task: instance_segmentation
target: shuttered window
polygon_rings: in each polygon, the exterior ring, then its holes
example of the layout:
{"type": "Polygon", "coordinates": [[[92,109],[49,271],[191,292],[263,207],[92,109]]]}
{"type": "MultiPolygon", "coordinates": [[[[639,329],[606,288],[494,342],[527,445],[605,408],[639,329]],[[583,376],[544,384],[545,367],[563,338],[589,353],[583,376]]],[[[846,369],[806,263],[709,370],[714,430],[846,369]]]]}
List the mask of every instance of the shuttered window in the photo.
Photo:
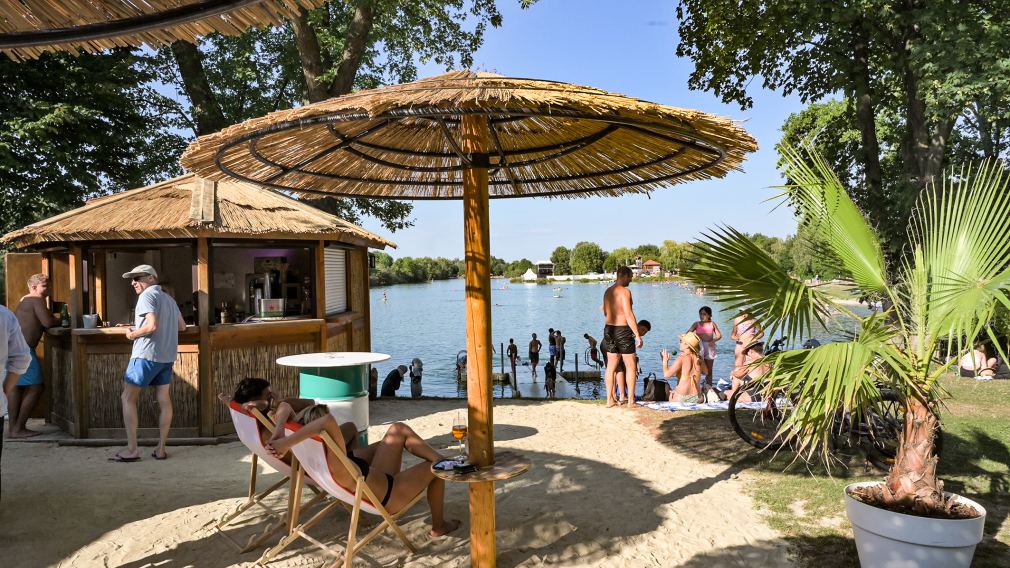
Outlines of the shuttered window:
{"type": "Polygon", "coordinates": [[[324,251],[325,273],[325,297],[326,315],[332,315],[347,311],[348,307],[346,279],[347,250],[339,248],[327,247],[324,251]]]}

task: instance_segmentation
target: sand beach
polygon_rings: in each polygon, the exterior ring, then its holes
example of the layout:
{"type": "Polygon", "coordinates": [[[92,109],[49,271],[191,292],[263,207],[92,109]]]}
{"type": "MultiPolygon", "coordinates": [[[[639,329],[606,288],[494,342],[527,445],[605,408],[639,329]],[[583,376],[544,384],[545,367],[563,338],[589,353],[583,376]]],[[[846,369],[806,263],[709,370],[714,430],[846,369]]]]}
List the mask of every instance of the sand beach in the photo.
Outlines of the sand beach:
{"type": "MultiPolygon", "coordinates": [[[[660,443],[639,418],[647,409],[606,409],[602,405],[569,401],[497,401],[495,408],[496,448],[522,452],[535,464],[529,473],[497,485],[498,566],[788,566],[786,544],[769,528],[744,490],[749,475],[730,466],[698,460],[674,443],[660,443]]],[[[171,447],[168,461],[156,461],[144,452],[145,460],[131,465],[106,461],[114,448],[62,447],[50,442],[6,442],[3,458],[3,499],[0,513],[3,565],[20,567],[123,566],[134,568],[215,568],[250,565],[264,549],[241,555],[211,529],[215,521],[244,500],[251,458],[238,441],[214,446],[171,447]]],[[[464,520],[461,528],[447,538],[431,539],[427,534],[428,514],[423,501],[404,516],[402,524],[419,549],[409,556],[388,531],[367,546],[355,562],[361,566],[469,566],[467,493],[464,485],[448,484],[446,500],[447,515],[464,520]]],[[[391,421],[404,420],[437,448],[450,455],[452,415],[466,404],[461,400],[373,401],[369,435],[375,440],[391,421]]],[[[279,568],[320,565],[326,556],[302,540],[269,565],[279,568]]],[[[343,541],[349,516],[339,509],[309,532],[326,543],[343,541]]],[[[240,540],[261,528],[264,519],[251,514],[231,531],[240,540]]],[[[260,483],[272,483],[279,475],[264,466],[260,483]]],[[[280,492],[272,502],[281,507],[287,492],[280,492]]],[[[366,528],[375,521],[365,516],[366,528]]]]}

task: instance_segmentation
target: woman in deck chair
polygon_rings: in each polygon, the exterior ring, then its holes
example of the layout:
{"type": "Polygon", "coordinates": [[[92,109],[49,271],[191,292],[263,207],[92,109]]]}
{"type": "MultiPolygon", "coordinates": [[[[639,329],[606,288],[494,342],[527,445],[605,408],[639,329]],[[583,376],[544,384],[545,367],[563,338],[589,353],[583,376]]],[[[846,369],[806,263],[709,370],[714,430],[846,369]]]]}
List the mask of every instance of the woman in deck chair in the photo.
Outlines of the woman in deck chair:
{"type": "MultiPolygon", "coordinates": [[[[459,526],[459,520],[446,520],[443,515],[444,501],[444,481],[431,473],[431,464],[444,459],[407,425],[398,422],[391,425],[382,439],[364,448],[353,449],[348,446],[348,433],[329,412],[327,406],[320,404],[308,408],[296,418],[304,426],[293,434],[272,439],[266,448],[281,459],[296,444],[325,431],[359,468],[369,487],[381,500],[381,504],[392,514],[396,514],[418,494],[422,488],[427,487],[427,499],[432,516],[431,537],[438,537],[448,534],[459,526]],[[402,459],[404,449],[425,461],[401,471],[402,459]]],[[[352,487],[355,481],[336,457],[328,453],[327,460],[331,474],[338,483],[345,487],[352,487]]],[[[350,439],[354,439],[356,433],[352,433],[350,439]]]]}
{"type": "MultiPolygon", "coordinates": [[[[218,395],[219,400],[227,406],[230,400],[241,405],[245,411],[249,412],[254,408],[272,417],[274,423],[281,425],[317,403],[311,399],[287,398],[279,401],[272,392],[269,381],[261,378],[247,377],[239,382],[233,395],[230,399],[222,393],[218,395]]],[[[261,427],[260,434],[264,447],[273,439],[283,436],[283,428],[277,428],[272,436],[269,430],[261,427]]],[[[356,430],[353,424],[344,424],[343,428],[346,433],[348,442],[354,444],[356,440],[356,430]]],[[[285,456],[282,460],[290,465],[290,456],[285,456]]]]}

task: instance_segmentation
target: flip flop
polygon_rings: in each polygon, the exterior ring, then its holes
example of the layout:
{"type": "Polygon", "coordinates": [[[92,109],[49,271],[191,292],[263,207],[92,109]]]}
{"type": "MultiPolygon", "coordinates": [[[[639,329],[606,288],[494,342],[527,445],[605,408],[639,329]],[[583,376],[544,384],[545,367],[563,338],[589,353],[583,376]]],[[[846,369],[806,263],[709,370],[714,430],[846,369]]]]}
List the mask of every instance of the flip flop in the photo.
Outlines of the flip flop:
{"type": "Polygon", "coordinates": [[[156,460],[166,460],[168,457],[167,452],[165,453],[160,457],[158,456],[156,451],[152,452],[151,456],[156,460]]]}
{"type": "Polygon", "coordinates": [[[107,459],[110,461],[122,463],[131,463],[141,461],[141,459],[139,456],[133,457],[126,457],[121,455],[118,453],[111,457],[107,459]]]}

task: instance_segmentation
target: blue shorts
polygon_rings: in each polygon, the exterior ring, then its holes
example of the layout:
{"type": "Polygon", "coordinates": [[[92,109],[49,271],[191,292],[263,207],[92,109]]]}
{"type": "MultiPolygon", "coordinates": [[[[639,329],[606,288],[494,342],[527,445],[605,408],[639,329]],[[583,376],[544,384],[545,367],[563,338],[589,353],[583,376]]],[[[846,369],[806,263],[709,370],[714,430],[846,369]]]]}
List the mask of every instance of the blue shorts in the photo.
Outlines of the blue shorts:
{"type": "Polygon", "coordinates": [[[16,386],[26,386],[41,385],[44,383],[41,365],[33,348],[30,352],[31,361],[27,370],[19,379],[16,384],[16,386]]]}
{"type": "Polygon", "coordinates": [[[138,358],[131,358],[124,376],[124,381],[130,384],[140,387],[168,385],[173,375],[173,363],[160,363],[138,358]]]}
{"type": "Polygon", "coordinates": [[[554,345],[550,345],[549,348],[549,353],[551,357],[556,357],[558,354],[558,348],[554,345]]]}

